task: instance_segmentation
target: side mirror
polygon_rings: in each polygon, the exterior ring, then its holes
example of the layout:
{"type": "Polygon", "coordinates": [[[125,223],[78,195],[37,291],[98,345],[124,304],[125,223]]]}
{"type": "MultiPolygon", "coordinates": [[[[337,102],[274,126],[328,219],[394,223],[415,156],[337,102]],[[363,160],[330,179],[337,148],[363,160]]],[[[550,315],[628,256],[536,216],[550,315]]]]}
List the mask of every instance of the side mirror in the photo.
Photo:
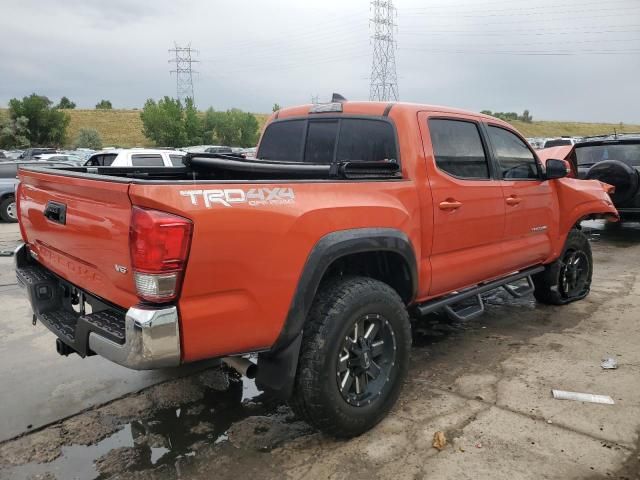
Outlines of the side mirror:
{"type": "Polygon", "coordinates": [[[563,178],[567,176],[571,171],[570,165],[567,161],[563,160],[553,159],[548,159],[546,162],[546,170],[545,177],[547,180],[563,178]]]}

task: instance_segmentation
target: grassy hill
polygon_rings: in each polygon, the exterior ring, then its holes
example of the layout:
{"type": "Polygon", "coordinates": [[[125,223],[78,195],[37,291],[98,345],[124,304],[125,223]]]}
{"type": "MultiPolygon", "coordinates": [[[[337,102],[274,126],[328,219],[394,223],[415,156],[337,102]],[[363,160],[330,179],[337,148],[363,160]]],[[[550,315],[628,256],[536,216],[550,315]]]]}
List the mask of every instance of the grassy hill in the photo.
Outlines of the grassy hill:
{"type": "MultiPolygon", "coordinates": [[[[67,135],[67,144],[71,145],[80,128],[93,128],[99,132],[105,146],[120,146],[124,147],[145,146],[153,146],[152,142],[145,138],[142,132],[142,124],[139,110],[76,110],[67,110],[70,117],[70,123],[67,135]]],[[[515,121],[511,123],[526,137],[550,137],[567,135],[572,136],[585,136],[613,132],[615,128],[619,133],[626,132],[640,132],[640,125],[547,121],[536,121],[529,123],[515,121]]],[[[268,114],[255,114],[261,128],[268,118],[268,114]]],[[[8,114],[6,109],[0,109],[0,116],[8,114]]]]}
{"type": "Polygon", "coordinates": [[[518,121],[509,122],[526,137],[544,137],[567,136],[586,136],[602,134],[613,133],[614,129],[619,133],[623,133],[640,132],[640,125],[626,124],[596,123],[570,122],[548,121],[535,121],[531,123],[526,123],[518,121]]]}

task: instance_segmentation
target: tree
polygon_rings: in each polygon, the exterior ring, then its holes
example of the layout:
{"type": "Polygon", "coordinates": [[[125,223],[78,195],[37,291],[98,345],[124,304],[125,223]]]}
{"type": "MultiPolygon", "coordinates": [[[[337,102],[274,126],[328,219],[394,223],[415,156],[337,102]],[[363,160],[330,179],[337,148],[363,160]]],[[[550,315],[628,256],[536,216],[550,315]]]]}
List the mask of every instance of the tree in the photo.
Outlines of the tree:
{"type": "Polygon", "coordinates": [[[493,113],[489,110],[483,110],[479,113],[486,115],[493,116],[493,113]]]}
{"type": "Polygon", "coordinates": [[[77,105],[65,96],[63,96],[60,101],[58,105],[54,108],[61,109],[75,109],[76,106],[77,105]]]}
{"type": "Polygon", "coordinates": [[[199,117],[192,98],[187,98],[185,102],[184,115],[184,126],[186,138],[186,145],[197,145],[203,143],[203,134],[202,123],[199,117]]]}
{"type": "Polygon", "coordinates": [[[108,100],[102,99],[101,101],[96,104],[95,109],[99,109],[108,110],[112,109],[112,103],[108,100]]]}
{"type": "Polygon", "coordinates": [[[259,126],[257,120],[253,114],[237,109],[233,109],[222,112],[216,111],[211,108],[204,114],[203,126],[205,142],[218,143],[223,145],[245,147],[252,147],[257,143],[259,126]]]}
{"type": "Polygon", "coordinates": [[[533,119],[533,118],[530,114],[529,110],[527,110],[525,109],[523,113],[518,119],[526,123],[531,123],[533,119]]]}
{"type": "Polygon", "coordinates": [[[47,97],[34,94],[20,100],[15,98],[9,101],[9,111],[11,120],[17,122],[21,117],[25,117],[27,120],[23,130],[28,132],[28,140],[32,146],[57,146],[63,144],[66,134],[66,130],[70,120],[69,116],[64,112],[52,107],[52,103],[47,97]]]}
{"type": "Polygon", "coordinates": [[[280,105],[278,103],[274,103],[273,108],[272,106],[272,111],[275,112],[281,109],[280,105]]]}
{"type": "Polygon", "coordinates": [[[19,117],[16,119],[8,118],[4,119],[0,119],[0,148],[13,148],[20,147],[25,148],[30,146],[29,131],[27,127],[28,121],[27,117],[19,117]]]}
{"type": "Polygon", "coordinates": [[[209,143],[244,147],[255,146],[258,139],[259,123],[253,114],[237,109],[232,109],[225,112],[216,111],[212,108],[208,109],[202,117],[198,113],[191,98],[187,98],[184,107],[180,101],[167,97],[156,102],[152,99],[147,100],[141,113],[144,135],[152,140],[159,146],[182,147],[186,145],[209,143]]]}
{"type": "Polygon", "coordinates": [[[102,140],[100,135],[98,131],[94,129],[86,128],[81,128],[79,131],[75,141],[75,148],[89,148],[94,150],[98,150],[102,148],[102,140]]]}
{"type": "Polygon", "coordinates": [[[183,108],[179,100],[166,96],[157,102],[152,99],[147,100],[140,115],[143,123],[143,132],[146,137],[154,141],[158,146],[177,147],[181,147],[186,145],[186,131],[183,116],[183,108]]]}

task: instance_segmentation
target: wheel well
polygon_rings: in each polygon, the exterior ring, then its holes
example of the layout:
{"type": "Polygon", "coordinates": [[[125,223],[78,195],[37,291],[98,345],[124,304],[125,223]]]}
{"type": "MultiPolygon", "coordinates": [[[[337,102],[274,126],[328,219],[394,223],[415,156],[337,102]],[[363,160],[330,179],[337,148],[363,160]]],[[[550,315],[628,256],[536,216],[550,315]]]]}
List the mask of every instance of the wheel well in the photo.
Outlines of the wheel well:
{"type": "Polygon", "coordinates": [[[0,202],[4,201],[5,199],[14,197],[15,199],[15,195],[12,193],[6,193],[0,196],[0,202]]]}
{"type": "Polygon", "coordinates": [[[406,259],[399,253],[392,251],[368,251],[366,252],[354,253],[343,256],[335,260],[330,264],[322,278],[323,282],[332,277],[350,275],[360,275],[370,277],[388,284],[397,292],[406,304],[412,300],[414,295],[414,287],[410,269],[406,259]]]}

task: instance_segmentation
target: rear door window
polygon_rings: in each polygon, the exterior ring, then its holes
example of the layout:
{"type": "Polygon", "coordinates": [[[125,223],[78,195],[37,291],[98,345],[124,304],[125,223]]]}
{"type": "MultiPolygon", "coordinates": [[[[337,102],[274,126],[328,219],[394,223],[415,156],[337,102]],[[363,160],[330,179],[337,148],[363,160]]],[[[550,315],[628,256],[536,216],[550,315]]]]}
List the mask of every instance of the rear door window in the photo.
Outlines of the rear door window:
{"type": "Polygon", "coordinates": [[[538,165],[534,155],[524,142],[516,135],[503,128],[492,126],[488,127],[489,136],[496,158],[500,166],[501,175],[503,179],[528,180],[532,180],[539,179],[538,165]]]}
{"type": "Polygon", "coordinates": [[[490,179],[488,162],[477,124],[469,121],[442,119],[429,119],[429,128],[435,159],[436,166],[441,170],[455,177],[463,179],[490,179]]]}
{"type": "Polygon", "coordinates": [[[164,166],[164,162],[161,155],[157,154],[137,154],[132,156],[132,166],[164,166]]]}

